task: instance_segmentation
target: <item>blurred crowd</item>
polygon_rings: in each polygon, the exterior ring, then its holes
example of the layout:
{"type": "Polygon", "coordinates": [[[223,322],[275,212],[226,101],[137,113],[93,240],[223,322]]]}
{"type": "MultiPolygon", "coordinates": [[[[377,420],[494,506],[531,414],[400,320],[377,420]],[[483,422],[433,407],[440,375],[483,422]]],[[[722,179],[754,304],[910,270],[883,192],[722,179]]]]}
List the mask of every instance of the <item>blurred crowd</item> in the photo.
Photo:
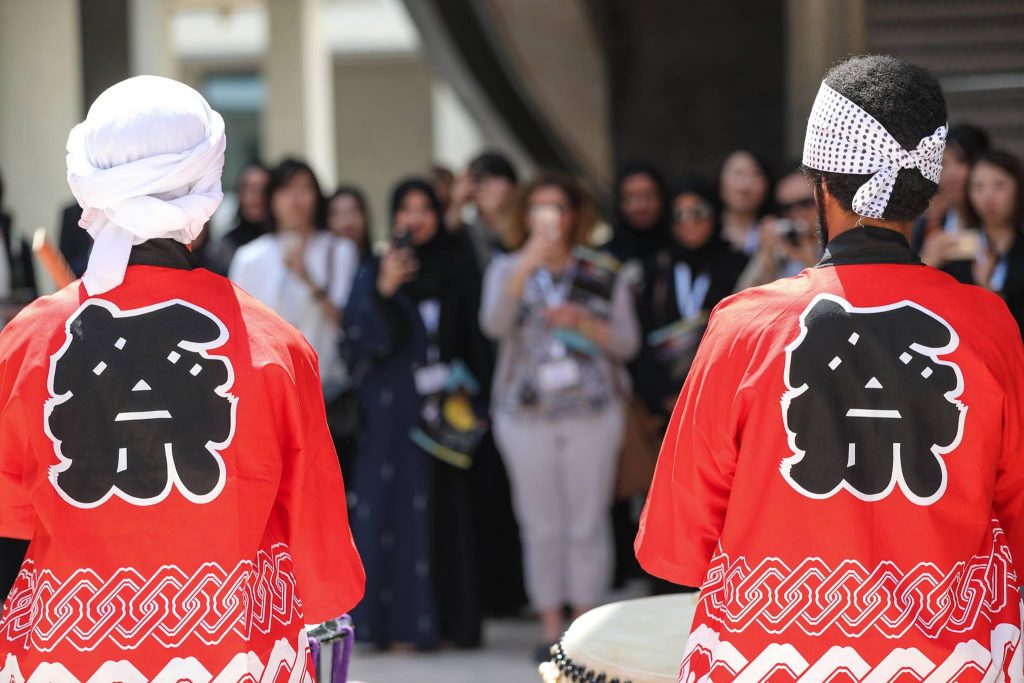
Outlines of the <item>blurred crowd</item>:
{"type": "MultiPolygon", "coordinates": [[[[395,183],[383,229],[375,233],[366,197],[357,185],[345,185],[326,195],[311,167],[289,158],[270,168],[252,162],[237,176],[235,222],[224,235],[205,234],[192,247],[198,265],[225,275],[301,331],[318,354],[326,413],[346,479],[353,532],[367,571],[367,595],[353,616],[359,638],[385,650],[480,646],[482,619],[532,609],[541,622],[540,645],[556,642],[569,618],[603,602],[613,585],[644,582],[649,592],[669,589],[642,575],[633,558],[632,541],[661,437],[713,307],[734,292],[797,274],[823,256],[813,187],[795,162],[777,175],[758,155],[741,148],[726,155],[716,178],[688,177],[671,184],[648,162],[622,166],[602,212],[575,177],[547,170],[524,179],[505,155],[486,151],[457,172],[437,166],[395,183]]],[[[1024,171],[1018,157],[990,147],[985,131],[961,124],[950,129],[939,190],[927,214],[914,226],[913,245],[927,264],[1002,295],[1019,323],[1024,323],[1024,171]]],[[[32,253],[0,210],[0,300],[18,303],[36,296],[32,253]]],[[[72,270],[80,276],[87,263],[91,238],[77,226],[81,211],[74,203],[63,210],[60,249],[72,270]]]]}

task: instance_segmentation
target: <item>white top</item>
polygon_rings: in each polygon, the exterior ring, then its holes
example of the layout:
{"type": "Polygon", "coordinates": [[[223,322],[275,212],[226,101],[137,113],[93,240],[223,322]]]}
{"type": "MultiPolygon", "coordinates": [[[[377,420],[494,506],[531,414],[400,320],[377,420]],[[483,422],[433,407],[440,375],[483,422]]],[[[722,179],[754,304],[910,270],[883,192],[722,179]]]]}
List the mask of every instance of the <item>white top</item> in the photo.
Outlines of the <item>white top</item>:
{"type": "MultiPolygon", "coordinates": [[[[345,382],[345,369],[339,354],[340,329],[325,317],[321,306],[308,285],[286,268],[284,261],[284,248],[278,234],[266,234],[238,249],[230,266],[229,278],[253,296],[271,308],[302,333],[318,355],[321,378],[324,386],[345,382]]],[[[347,303],[358,265],[357,249],[351,241],[328,232],[317,232],[310,236],[305,246],[305,264],[309,276],[318,287],[326,292],[331,303],[341,310],[347,303]]]]}

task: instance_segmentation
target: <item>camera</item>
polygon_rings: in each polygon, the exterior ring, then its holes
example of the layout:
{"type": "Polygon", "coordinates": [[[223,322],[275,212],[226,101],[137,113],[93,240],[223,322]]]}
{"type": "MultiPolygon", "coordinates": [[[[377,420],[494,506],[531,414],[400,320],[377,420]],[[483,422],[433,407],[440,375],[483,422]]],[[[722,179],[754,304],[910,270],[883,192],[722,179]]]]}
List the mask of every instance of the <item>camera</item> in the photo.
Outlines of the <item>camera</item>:
{"type": "Polygon", "coordinates": [[[798,246],[802,238],[806,232],[802,224],[790,219],[778,219],[776,223],[776,229],[777,233],[785,238],[788,242],[794,246],[798,246]]]}

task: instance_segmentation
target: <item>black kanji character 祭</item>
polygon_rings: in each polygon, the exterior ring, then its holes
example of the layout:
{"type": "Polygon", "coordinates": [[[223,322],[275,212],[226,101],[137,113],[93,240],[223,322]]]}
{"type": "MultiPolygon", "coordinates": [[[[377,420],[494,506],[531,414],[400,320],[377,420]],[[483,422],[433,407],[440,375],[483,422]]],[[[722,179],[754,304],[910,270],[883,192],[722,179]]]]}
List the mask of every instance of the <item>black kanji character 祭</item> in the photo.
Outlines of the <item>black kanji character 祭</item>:
{"type": "Polygon", "coordinates": [[[813,498],[827,498],[843,488],[865,501],[884,499],[898,485],[910,501],[927,506],[939,498],[946,489],[946,467],[942,458],[960,443],[966,409],[958,400],[964,386],[959,366],[939,358],[958,347],[956,331],[935,314],[909,301],[878,308],[855,308],[839,296],[820,295],[807,307],[801,318],[801,335],[787,348],[786,381],[789,388],[782,403],[793,456],[782,460],[782,475],[798,492],[813,498]]]}
{"type": "Polygon", "coordinates": [[[208,355],[207,350],[223,345],[228,336],[225,326],[210,313],[178,299],[143,309],[123,311],[104,300],[90,300],[69,319],[65,344],[51,359],[47,429],[61,463],[51,469],[50,481],[66,501],[80,507],[95,507],[115,495],[137,505],[149,505],[163,501],[175,485],[190,502],[206,503],[217,497],[225,482],[225,467],[219,452],[230,442],[234,429],[235,400],[227,391],[233,383],[233,370],[227,358],[208,355]]]}
{"type": "Polygon", "coordinates": [[[656,577],[700,589],[677,680],[770,678],[777,669],[793,680],[896,681],[905,678],[950,683],[964,679],[1024,683],[1021,581],[1024,565],[1024,346],[1011,305],[983,281],[971,286],[924,262],[912,245],[922,214],[934,211],[943,159],[960,137],[950,129],[942,86],[929,71],[895,57],[872,55],[843,60],[826,73],[808,118],[802,163],[817,208],[816,225],[823,257],[797,275],[736,293],[715,307],[666,432],[635,544],[639,566],[656,577]]]}
{"type": "Polygon", "coordinates": [[[318,648],[304,627],[347,615],[365,592],[365,573],[349,527],[344,483],[327,420],[317,353],[298,330],[230,280],[202,266],[192,249],[221,203],[226,140],[224,119],[193,88],[160,76],[137,76],[115,84],[101,94],[66,138],[67,181],[83,213],[80,225],[92,246],[83,277],[33,301],[0,329],[0,570],[18,564],[11,588],[0,576],[0,683],[80,683],[88,681],[316,681],[318,648]]]}

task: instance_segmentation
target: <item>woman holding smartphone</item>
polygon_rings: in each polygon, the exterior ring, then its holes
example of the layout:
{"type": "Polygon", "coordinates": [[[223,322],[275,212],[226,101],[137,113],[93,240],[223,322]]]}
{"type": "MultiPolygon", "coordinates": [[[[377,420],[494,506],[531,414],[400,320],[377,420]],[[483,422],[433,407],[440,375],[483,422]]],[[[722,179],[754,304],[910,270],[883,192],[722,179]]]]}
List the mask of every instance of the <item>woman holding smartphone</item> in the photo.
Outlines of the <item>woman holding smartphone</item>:
{"type": "Polygon", "coordinates": [[[624,278],[615,276],[607,301],[594,307],[570,300],[580,262],[575,248],[587,244],[594,221],[588,198],[573,178],[545,172],[524,187],[511,223],[510,235],[519,251],[495,259],[485,274],[480,321],[484,333],[499,342],[499,359],[491,393],[495,437],[509,473],[515,509],[523,541],[527,593],[542,622],[544,642],[540,657],[564,630],[563,609],[568,603],[577,615],[600,603],[609,587],[613,563],[610,515],[618,454],[624,426],[624,403],[629,389],[624,364],[638,351],[639,334],[631,296],[624,278]]]}
{"type": "Polygon", "coordinates": [[[429,408],[428,398],[443,390],[455,365],[464,364],[475,375],[487,362],[478,355],[486,349],[474,320],[479,303],[479,277],[471,247],[461,235],[452,235],[443,228],[441,208],[428,181],[413,179],[400,182],[391,196],[392,242],[383,257],[370,259],[360,268],[346,314],[344,327],[352,361],[365,372],[358,389],[365,418],[350,497],[352,531],[369,577],[366,598],[353,613],[357,637],[382,649],[431,649],[442,644],[473,648],[480,642],[480,618],[469,472],[428,454],[411,436],[429,408]]]}

